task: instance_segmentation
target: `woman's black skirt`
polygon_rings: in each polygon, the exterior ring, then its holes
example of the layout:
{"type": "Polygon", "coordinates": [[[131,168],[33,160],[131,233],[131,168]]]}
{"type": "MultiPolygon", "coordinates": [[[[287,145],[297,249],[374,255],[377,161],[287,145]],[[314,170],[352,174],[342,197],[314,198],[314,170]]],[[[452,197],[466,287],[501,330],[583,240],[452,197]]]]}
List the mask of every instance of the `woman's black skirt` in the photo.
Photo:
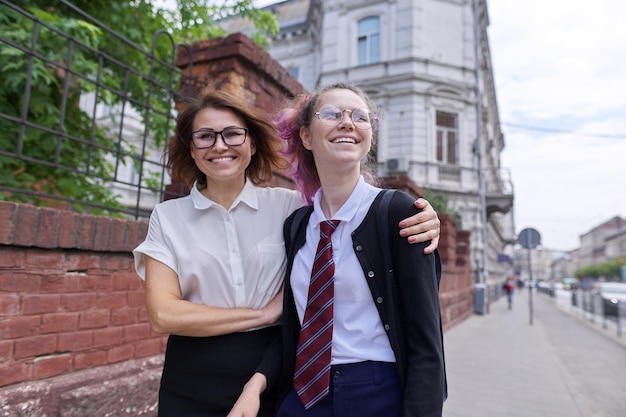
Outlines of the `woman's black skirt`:
{"type": "MultiPolygon", "coordinates": [[[[168,340],[159,396],[159,417],[226,417],[242,391],[243,387],[253,374],[261,361],[265,350],[271,341],[280,338],[280,326],[273,326],[264,329],[212,337],[188,337],[171,335],[168,340]]],[[[261,398],[261,409],[258,416],[273,416],[276,404],[273,399],[264,394],[261,398]]]]}

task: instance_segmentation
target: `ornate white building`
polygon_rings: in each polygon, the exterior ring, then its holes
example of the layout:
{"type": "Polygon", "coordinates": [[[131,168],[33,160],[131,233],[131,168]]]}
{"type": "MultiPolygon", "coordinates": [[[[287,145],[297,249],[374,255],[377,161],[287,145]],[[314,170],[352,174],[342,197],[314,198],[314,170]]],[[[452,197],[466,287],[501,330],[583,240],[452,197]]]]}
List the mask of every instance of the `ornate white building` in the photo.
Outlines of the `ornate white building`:
{"type": "Polygon", "coordinates": [[[266,7],[277,16],[281,30],[273,40],[269,52],[308,89],[341,80],[357,84],[369,93],[379,107],[381,121],[377,157],[380,175],[405,174],[422,188],[447,196],[449,208],[460,215],[462,229],[471,231],[472,260],[477,282],[496,288],[505,277],[513,273],[512,264],[501,260],[512,258],[514,233],[512,210],[513,202],[513,185],[499,160],[505,142],[500,127],[487,32],[489,22],[486,0],[288,0],[266,7]]]}

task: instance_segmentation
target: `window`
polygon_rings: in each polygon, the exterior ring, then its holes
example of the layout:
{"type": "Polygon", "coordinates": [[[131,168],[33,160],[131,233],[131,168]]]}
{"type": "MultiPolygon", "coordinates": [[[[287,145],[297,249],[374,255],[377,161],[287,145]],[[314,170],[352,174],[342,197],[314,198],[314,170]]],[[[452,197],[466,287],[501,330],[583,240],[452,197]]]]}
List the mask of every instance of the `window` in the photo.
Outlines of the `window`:
{"type": "Polygon", "coordinates": [[[380,62],[380,21],[379,17],[369,17],[358,21],[358,65],[365,65],[380,62]]]}
{"type": "Polygon", "coordinates": [[[438,111],[436,113],[436,157],[437,161],[449,164],[457,164],[457,141],[458,131],[457,114],[438,111]]]}

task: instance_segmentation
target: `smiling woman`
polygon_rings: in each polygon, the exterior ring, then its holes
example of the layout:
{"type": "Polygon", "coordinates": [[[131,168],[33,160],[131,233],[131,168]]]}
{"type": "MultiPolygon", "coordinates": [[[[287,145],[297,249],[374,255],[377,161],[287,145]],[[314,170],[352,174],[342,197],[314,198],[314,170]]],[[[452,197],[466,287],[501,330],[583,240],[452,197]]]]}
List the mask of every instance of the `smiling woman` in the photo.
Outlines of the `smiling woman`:
{"type": "Polygon", "coordinates": [[[192,103],[179,117],[174,136],[168,147],[168,168],[191,189],[191,195],[157,204],[151,216],[148,237],[134,252],[137,271],[145,281],[147,310],[152,326],[157,332],[170,334],[168,341],[159,397],[159,416],[224,416],[231,412],[236,416],[248,415],[273,416],[274,401],[266,392],[275,382],[280,365],[278,353],[279,328],[276,323],[282,312],[281,287],[285,265],[282,225],[286,217],[303,203],[295,191],[277,188],[262,188],[255,185],[270,178],[273,169],[280,160],[276,151],[279,144],[275,127],[271,123],[250,110],[243,100],[225,93],[213,92],[192,103]]]}

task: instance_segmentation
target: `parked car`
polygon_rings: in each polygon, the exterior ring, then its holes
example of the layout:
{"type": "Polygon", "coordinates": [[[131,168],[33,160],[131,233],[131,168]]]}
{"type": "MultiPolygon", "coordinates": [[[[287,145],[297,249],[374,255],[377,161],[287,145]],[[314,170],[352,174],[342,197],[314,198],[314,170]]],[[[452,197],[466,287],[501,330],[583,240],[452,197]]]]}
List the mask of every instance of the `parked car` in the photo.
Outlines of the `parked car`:
{"type": "Polygon", "coordinates": [[[574,290],[578,288],[579,286],[579,280],[576,278],[563,278],[562,280],[564,287],[564,289],[569,290],[574,290]]]}
{"type": "Polygon", "coordinates": [[[616,282],[597,282],[592,289],[592,293],[600,295],[602,299],[604,315],[608,317],[617,317],[618,311],[618,302],[626,305],[626,283],[616,282]]]}

